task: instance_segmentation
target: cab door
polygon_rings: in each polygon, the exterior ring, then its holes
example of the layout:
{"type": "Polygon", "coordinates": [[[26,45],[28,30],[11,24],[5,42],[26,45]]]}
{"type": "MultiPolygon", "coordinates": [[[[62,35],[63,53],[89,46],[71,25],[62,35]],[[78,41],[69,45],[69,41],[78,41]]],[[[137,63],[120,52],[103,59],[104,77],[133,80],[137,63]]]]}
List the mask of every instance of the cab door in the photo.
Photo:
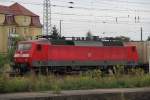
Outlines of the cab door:
{"type": "Polygon", "coordinates": [[[48,53],[48,48],[47,50],[48,46],[45,44],[36,44],[35,47],[35,49],[33,53],[33,62],[35,63],[32,63],[36,65],[34,66],[46,66],[47,65],[48,53]]]}

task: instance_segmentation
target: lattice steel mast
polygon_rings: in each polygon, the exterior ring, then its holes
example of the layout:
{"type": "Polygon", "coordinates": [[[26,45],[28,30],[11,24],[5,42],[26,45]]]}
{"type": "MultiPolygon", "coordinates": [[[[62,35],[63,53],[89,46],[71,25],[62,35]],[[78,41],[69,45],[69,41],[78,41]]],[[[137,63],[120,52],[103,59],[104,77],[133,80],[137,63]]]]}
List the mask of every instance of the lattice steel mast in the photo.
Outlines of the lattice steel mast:
{"type": "Polygon", "coordinates": [[[49,0],[44,0],[43,5],[43,27],[44,25],[43,30],[44,34],[48,34],[47,35],[51,34],[51,1],[49,0]]]}

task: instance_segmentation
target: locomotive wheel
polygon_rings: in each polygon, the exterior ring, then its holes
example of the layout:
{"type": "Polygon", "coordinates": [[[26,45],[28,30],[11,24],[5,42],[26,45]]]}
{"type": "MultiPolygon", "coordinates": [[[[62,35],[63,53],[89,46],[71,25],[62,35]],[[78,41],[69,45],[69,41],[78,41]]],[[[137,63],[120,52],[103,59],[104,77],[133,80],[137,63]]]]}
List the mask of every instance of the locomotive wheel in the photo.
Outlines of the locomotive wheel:
{"type": "Polygon", "coordinates": [[[107,67],[102,70],[102,71],[107,74],[111,75],[115,74],[115,66],[104,66],[107,67]]]}
{"type": "Polygon", "coordinates": [[[20,68],[17,66],[12,66],[12,70],[9,74],[10,77],[22,76],[23,74],[21,72],[20,68]]]}

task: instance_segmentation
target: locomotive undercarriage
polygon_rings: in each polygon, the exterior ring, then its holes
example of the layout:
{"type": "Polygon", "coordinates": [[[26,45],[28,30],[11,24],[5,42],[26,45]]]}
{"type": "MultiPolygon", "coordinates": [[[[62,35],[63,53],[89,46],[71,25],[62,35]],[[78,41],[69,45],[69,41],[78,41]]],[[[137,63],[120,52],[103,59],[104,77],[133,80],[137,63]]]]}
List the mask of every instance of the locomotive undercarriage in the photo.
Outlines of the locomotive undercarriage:
{"type": "Polygon", "coordinates": [[[29,64],[23,63],[25,64],[21,63],[19,64],[15,64],[15,66],[13,66],[13,72],[22,74],[26,74],[26,73],[30,72],[34,73],[33,72],[37,74],[42,74],[46,75],[51,73],[72,74],[84,72],[91,70],[97,69],[95,70],[100,70],[105,73],[109,73],[111,74],[115,73],[115,71],[117,67],[118,66],[123,66],[124,71],[127,72],[128,69],[133,68],[140,67],[135,64],[129,64],[131,65],[127,64],[129,65],[121,64],[119,65],[120,64],[108,65],[103,65],[99,66],[101,65],[85,66],[78,66],[80,65],[76,66],[49,66],[43,65],[45,66],[40,65],[40,66],[29,67],[29,64]]]}
{"type": "Polygon", "coordinates": [[[27,63],[19,63],[12,65],[12,73],[18,74],[22,74],[22,75],[30,71],[29,66],[29,64],[27,63]]]}

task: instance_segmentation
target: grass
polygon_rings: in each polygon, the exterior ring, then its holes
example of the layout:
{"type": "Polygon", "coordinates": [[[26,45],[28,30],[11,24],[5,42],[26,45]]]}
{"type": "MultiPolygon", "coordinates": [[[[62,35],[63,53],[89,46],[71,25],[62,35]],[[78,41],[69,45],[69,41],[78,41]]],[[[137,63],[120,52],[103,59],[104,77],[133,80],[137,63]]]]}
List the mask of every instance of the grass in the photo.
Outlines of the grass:
{"type": "Polygon", "coordinates": [[[39,75],[39,76],[34,75],[30,75],[22,77],[14,77],[14,78],[6,76],[5,74],[0,76],[0,93],[22,92],[41,91],[46,91],[50,90],[55,92],[53,93],[59,93],[63,90],[75,90],[88,89],[113,88],[126,88],[145,87],[149,87],[150,85],[150,75],[148,74],[144,74],[141,70],[137,69],[139,70],[131,70],[130,69],[129,74],[123,74],[122,71],[120,71],[113,75],[104,75],[99,71],[96,70],[88,72],[83,74],[71,76],[66,76],[62,77],[51,75],[47,76],[43,76],[39,75]]]}

